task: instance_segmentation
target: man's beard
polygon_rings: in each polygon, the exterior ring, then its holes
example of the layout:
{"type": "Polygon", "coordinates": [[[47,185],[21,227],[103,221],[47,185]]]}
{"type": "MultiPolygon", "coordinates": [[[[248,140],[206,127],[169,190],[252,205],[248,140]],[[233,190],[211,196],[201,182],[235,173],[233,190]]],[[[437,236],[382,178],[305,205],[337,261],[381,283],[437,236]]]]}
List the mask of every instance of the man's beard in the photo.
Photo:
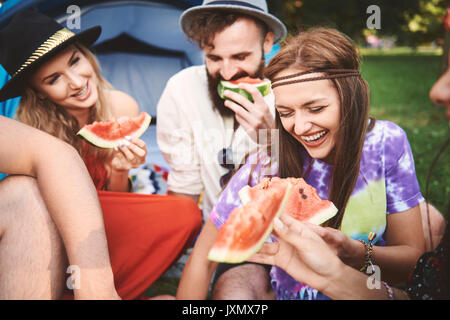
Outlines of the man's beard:
{"type": "MultiPolygon", "coordinates": [[[[208,88],[209,96],[212,102],[214,109],[218,110],[222,117],[230,116],[234,116],[234,112],[230,109],[224,105],[225,100],[220,97],[217,90],[219,83],[223,78],[218,71],[215,75],[211,75],[206,69],[208,84],[208,88]]],[[[231,79],[228,81],[234,81],[243,77],[249,76],[253,78],[258,78],[263,79],[264,77],[265,60],[263,58],[257,70],[254,74],[249,74],[246,72],[242,72],[237,74],[231,79]]]]}

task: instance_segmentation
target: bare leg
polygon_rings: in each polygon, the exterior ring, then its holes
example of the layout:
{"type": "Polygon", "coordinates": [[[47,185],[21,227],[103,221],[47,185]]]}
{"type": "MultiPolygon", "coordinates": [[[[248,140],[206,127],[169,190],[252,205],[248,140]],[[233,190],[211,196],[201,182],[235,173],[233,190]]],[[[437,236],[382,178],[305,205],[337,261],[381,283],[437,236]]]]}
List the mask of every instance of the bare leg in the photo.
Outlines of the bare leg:
{"type": "Polygon", "coordinates": [[[420,207],[425,241],[426,251],[433,251],[440,242],[444,234],[445,230],[446,223],[444,218],[440,212],[436,208],[430,204],[425,202],[421,202],[420,207]],[[430,230],[433,243],[433,247],[431,249],[430,230]],[[429,219],[428,220],[427,208],[428,204],[429,219]]]}
{"type": "Polygon", "coordinates": [[[63,294],[66,262],[64,249],[56,228],[48,213],[39,191],[35,179],[24,176],[11,176],[0,182],[0,299],[59,299],[63,294]]]}
{"type": "Polygon", "coordinates": [[[275,294],[270,285],[270,278],[268,272],[262,265],[252,264],[243,264],[227,270],[217,279],[213,289],[212,296],[212,300],[264,300],[275,299],[275,294]]]}

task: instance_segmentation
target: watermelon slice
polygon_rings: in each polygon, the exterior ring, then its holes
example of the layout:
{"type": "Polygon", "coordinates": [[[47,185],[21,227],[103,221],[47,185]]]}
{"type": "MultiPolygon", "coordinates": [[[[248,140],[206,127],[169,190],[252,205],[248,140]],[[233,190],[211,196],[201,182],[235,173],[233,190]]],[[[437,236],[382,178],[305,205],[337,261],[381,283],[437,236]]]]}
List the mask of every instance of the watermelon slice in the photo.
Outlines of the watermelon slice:
{"type": "Polygon", "coordinates": [[[208,254],[208,259],[216,262],[239,263],[245,261],[260,249],[272,231],[274,218],[279,216],[282,212],[286,212],[298,220],[316,224],[321,224],[334,216],[338,212],[333,203],[327,200],[322,200],[318,195],[316,190],[301,178],[290,178],[282,179],[276,178],[264,178],[260,183],[253,187],[246,186],[239,191],[239,195],[243,203],[242,207],[234,209],[225,223],[220,229],[213,245],[208,254]]]}
{"type": "Polygon", "coordinates": [[[238,87],[240,83],[247,83],[252,85],[256,87],[261,93],[264,96],[268,95],[271,91],[271,82],[267,79],[263,80],[255,78],[252,78],[247,76],[234,81],[225,81],[223,80],[219,82],[218,88],[218,92],[219,96],[223,99],[229,99],[224,96],[224,90],[230,90],[238,93],[245,97],[253,103],[253,97],[246,91],[238,87]]]}
{"type": "Polygon", "coordinates": [[[91,143],[101,148],[114,148],[120,146],[121,140],[128,136],[135,138],[140,137],[147,129],[151,121],[151,116],[145,112],[141,112],[141,114],[133,118],[126,117],[122,117],[103,122],[96,122],[84,126],[77,134],[81,136],[91,143]]]}
{"type": "Polygon", "coordinates": [[[235,208],[231,213],[225,224],[220,229],[208,256],[209,260],[220,262],[235,263],[239,263],[246,260],[260,249],[272,231],[273,227],[272,221],[282,213],[291,192],[292,186],[288,184],[282,185],[281,184],[273,188],[265,190],[256,194],[252,201],[239,208],[235,208]]]}
{"type": "Polygon", "coordinates": [[[252,188],[246,186],[239,191],[240,198],[243,204],[247,203],[252,200],[255,196],[254,194],[263,188],[271,187],[276,184],[282,183],[287,183],[292,184],[294,190],[289,198],[284,211],[299,221],[320,225],[333,217],[337,213],[337,209],[331,201],[321,199],[315,188],[306,183],[303,178],[287,178],[283,179],[276,177],[263,179],[262,182],[252,188]]]}

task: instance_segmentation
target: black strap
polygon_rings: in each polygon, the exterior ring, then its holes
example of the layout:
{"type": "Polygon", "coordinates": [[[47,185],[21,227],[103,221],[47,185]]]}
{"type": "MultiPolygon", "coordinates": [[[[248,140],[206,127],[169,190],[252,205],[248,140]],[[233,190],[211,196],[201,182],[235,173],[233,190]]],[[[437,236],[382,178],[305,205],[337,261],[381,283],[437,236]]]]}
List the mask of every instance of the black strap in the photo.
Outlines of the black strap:
{"type": "Polygon", "coordinates": [[[237,5],[246,7],[259,10],[264,12],[265,11],[261,8],[245,2],[241,1],[213,1],[207,4],[208,5],[237,5]]]}

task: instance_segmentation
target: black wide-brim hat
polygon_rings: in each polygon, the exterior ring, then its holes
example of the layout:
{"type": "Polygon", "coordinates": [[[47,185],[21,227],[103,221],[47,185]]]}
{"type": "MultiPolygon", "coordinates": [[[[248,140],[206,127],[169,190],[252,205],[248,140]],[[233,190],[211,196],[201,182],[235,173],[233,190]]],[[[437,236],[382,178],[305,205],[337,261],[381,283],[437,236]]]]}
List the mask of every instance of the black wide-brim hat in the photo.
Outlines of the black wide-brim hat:
{"type": "Polygon", "coordinates": [[[96,41],[101,33],[101,26],[96,26],[76,34],[49,17],[40,13],[31,11],[21,11],[15,15],[10,23],[0,31],[0,63],[12,78],[0,89],[0,101],[2,101],[22,95],[26,82],[37,68],[73,43],[78,42],[88,47],[96,41]]]}

